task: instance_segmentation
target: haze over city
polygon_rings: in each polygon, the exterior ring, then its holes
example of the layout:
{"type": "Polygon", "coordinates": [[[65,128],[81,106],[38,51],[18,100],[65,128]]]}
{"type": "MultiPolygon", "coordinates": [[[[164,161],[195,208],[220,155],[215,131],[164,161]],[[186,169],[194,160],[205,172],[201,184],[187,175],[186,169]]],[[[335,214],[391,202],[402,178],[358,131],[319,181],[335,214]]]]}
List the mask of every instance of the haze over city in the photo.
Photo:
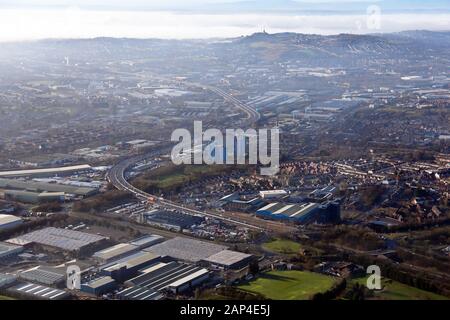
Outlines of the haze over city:
{"type": "Polygon", "coordinates": [[[172,39],[234,37],[251,34],[263,30],[273,33],[280,32],[290,32],[322,34],[392,32],[423,29],[440,31],[449,29],[450,14],[447,0],[427,1],[406,0],[396,1],[368,1],[362,0],[348,1],[287,1],[283,0],[255,1],[209,0],[172,1],[109,1],[103,0],[83,1],[23,0],[19,1],[3,0],[0,4],[0,29],[9,31],[0,33],[0,41],[31,40],[50,38],[82,38],[105,37],[154,38],[168,38],[172,39]],[[374,30],[366,27],[367,8],[372,5],[380,7],[381,19],[380,29],[374,30]]]}

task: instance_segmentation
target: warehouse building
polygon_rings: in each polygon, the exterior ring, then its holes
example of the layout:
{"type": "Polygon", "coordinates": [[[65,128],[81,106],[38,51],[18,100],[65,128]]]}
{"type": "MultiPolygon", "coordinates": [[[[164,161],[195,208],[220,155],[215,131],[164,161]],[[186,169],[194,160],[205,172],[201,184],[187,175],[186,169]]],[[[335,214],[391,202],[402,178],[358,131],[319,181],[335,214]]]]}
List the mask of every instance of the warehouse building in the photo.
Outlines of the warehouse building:
{"type": "Polygon", "coordinates": [[[72,252],[84,252],[90,250],[106,241],[108,238],[101,236],[72,230],[50,227],[42,229],[29,233],[25,234],[15,238],[7,240],[6,242],[14,244],[23,245],[38,244],[49,248],[72,252]]]}
{"type": "Polygon", "coordinates": [[[150,252],[156,255],[161,256],[166,255],[176,259],[191,262],[198,262],[207,258],[228,248],[225,246],[203,241],[196,240],[189,238],[177,237],[155,245],[143,250],[149,252],[150,252]]]}
{"type": "Polygon", "coordinates": [[[154,300],[161,300],[164,296],[160,292],[150,289],[142,287],[136,286],[132,286],[134,287],[127,288],[117,293],[116,297],[121,300],[138,300],[142,301],[147,300],[147,301],[154,300]]]}
{"type": "Polygon", "coordinates": [[[310,214],[312,214],[320,205],[316,203],[294,204],[271,203],[266,206],[260,209],[256,212],[257,214],[268,218],[280,220],[295,220],[300,222],[306,220],[310,214]]]}
{"type": "Polygon", "coordinates": [[[39,182],[18,180],[12,179],[6,179],[0,178],[0,189],[9,190],[18,190],[39,193],[49,192],[50,193],[55,192],[82,197],[86,197],[91,196],[98,193],[98,189],[94,188],[90,188],[59,184],[53,183],[39,182]]]}
{"type": "Polygon", "coordinates": [[[190,228],[193,226],[198,225],[204,222],[204,217],[190,215],[174,211],[164,210],[153,210],[148,212],[143,215],[145,221],[149,224],[167,229],[179,231],[190,228]]]}
{"type": "Polygon", "coordinates": [[[36,284],[25,282],[21,282],[7,290],[17,295],[29,297],[34,299],[47,300],[60,300],[69,298],[70,294],[64,290],[56,289],[36,284]]]}
{"type": "Polygon", "coordinates": [[[280,198],[284,197],[288,195],[287,191],[283,190],[268,190],[266,191],[260,191],[259,193],[261,198],[264,199],[271,199],[280,198]]]}
{"type": "Polygon", "coordinates": [[[112,261],[117,260],[130,255],[138,251],[139,251],[139,247],[131,244],[125,243],[121,243],[94,253],[93,258],[100,263],[105,264],[112,261]]]}
{"type": "Polygon", "coordinates": [[[22,246],[15,245],[3,242],[0,242],[0,262],[9,259],[17,257],[24,249],[22,246]]]}
{"type": "Polygon", "coordinates": [[[321,189],[317,189],[312,192],[309,195],[309,199],[312,201],[317,202],[321,202],[332,199],[333,198],[335,191],[336,193],[337,188],[331,185],[321,189]]]}
{"type": "Polygon", "coordinates": [[[52,267],[37,266],[37,267],[32,268],[18,273],[18,277],[23,280],[26,280],[31,282],[35,282],[46,285],[51,286],[58,286],[62,285],[65,281],[66,276],[65,274],[65,270],[52,268],[52,267]]]}
{"type": "Polygon", "coordinates": [[[240,200],[242,199],[239,199],[233,200],[224,204],[224,208],[229,211],[230,211],[253,212],[264,205],[264,203],[260,198],[256,197],[256,198],[240,200]]]}
{"type": "Polygon", "coordinates": [[[35,204],[49,202],[65,202],[65,194],[62,192],[46,192],[40,193],[27,191],[15,190],[5,190],[4,195],[5,199],[19,202],[35,204]]]}
{"type": "Polygon", "coordinates": [[[147,267],[160,261],[161,257],[152,253],[141,251],[132,255],[110,263],[100,267],[101,274],[105,276],[109,276],[118,281],[118,282],[122,282],[127,280],[137,275],[139,270],[147,267]]]}
{"type": "Polygon", "coordinates": [[[103,276],[105,277],[96,278],[84,283],[81,283],[81,291],[84,292],[98,296],[108,293],[112,291],[117,288],[117,284],[115,280],[108,276],[103,276]]]}
{"type": "Polygon", "coordinates": [[[161,236],[157,235],[147,235],[134,240],[128,242],[132,245],[139,247],[140,250],[154,245],[162,242],[165,241],[165,238],[161,236]]]}
{"type": "Polygon", "coordinates": [[[321,223],[335,223],[340,221],[340,204],[336,202],[327,202],[322,204],[318,203],[289,204],[279,203],[271,203],[257,211],[256,214],[265,218],[280,220],[288,220],[300,223],[312,223],[316,222],[321,223]]]}
{"type": "Polygon", "coordinates": [[[71,175],[77,173],[83,173],[90,172],[92,169],[90,165],[84,164],[86,165],[81,165],[64,167],[50,168],[40,169],[24,170],[6,171],[0,172],[0,178],[7,178],[28,177],[45,177],[64,176],[71,175]]]}
{"type": "Polygon", "coordinates": [[[252,255],[230,250],[223,250],[205,259],[204,258],[204,262],[214,267],[217,267],[223,269],[239,269],[248,266],[253,257],[252,255]]]}
{"type": "Polygon", "coordinates": [[[12,285],[17,281],[17,277],[15,275],[9,274],[0,273],[0,289],[2,289],[8,287],[12,285]]]}
{"type": "Polygon", "coordinates": [[[206,281],[209,277],[209,273],[206,269],[193,265],[173,261],[168,263],[160,263],[140,271],[140,275],[126,282],[125,284],[131,287],[138,287],[150,289],[156,291],[162,292],[165,290],[169,290],[174,293],[177,294],[193,288],[206,281]]]}
{"type": "Polygon", "coordinates": [[[0,231],[6,230],[17,227],[18,226],[22,224],[22,222],[23,222],[21,218],[11,215],[4,214],[0,214],[0,231]]]}

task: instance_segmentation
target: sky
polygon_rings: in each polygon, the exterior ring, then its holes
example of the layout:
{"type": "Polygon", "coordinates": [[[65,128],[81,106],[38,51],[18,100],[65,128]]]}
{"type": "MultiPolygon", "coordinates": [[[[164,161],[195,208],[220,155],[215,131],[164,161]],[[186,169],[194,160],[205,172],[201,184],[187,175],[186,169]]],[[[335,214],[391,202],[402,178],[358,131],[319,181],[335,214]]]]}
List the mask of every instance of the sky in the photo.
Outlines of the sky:
{"type": "Polygon", "coordinates": [[[432,30],[450,30],[450,0],[378,0],[317,0],[299,1],[283,0],[183,0],[0,0],[0,42],[30,40],[49,38],[86,38],[101,37],[162,38],[178,39],[195,38],[214,38],[235,37],[265,30],[270,33],[283,32],[293,32],[322,34],[395,32],[399,31],[423,29],[432,30]]]}

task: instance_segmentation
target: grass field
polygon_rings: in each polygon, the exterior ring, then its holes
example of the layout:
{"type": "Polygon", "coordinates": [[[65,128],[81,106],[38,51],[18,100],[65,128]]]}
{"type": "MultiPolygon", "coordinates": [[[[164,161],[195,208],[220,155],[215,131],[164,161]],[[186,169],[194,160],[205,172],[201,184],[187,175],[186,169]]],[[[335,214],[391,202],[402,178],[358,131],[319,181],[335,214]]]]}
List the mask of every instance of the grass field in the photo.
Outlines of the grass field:
{"type": "Polygon", "coordinates": [[[16,300],[13,298],[9,297],[0,295],[0,300],[16,300]]]}
{"type": "Polygon", "coordinates": [[[301,248],[300,244],[290,240],[277,239],[270,242],[263,244],[263,248],[268,251],[269,251],[282,254],[294,254],[298,253],[301,248]]]}
{"type": "Polygon", "coordinates": [[[328,290],[333,286],[336,280],[331,277],[316,273],[301,271],[271,271],[261,275],[254,280],[246,284],[238,286],[238,288],[245,291],[262,294],[267,298],[275,300],[306,300],[310,299],[312,295],[328,290]]]}
{"type": "Polygon", "coordinates": [[[236,167],[214,165],[210,166],[204,165],[197,165],[189,166],[181,165],[179,166],[171,165],[158,168],[147,173],[140,177],[136,178],[133,182],[136,186],[143,189],[154,188],[162,190],[169,191],[185,184],[185,183],[198,181],[203,178],[214,177],[232,171],[236,167]]]}
{"type": "MultiPolygon", "coordinates": [[[[413,287],[388,279],[383,279],[382,284],[383,290],[374,292],[372,299],[391,300],[449,300],[445,297],[431,292],[426,291],[413,287]]],[[[366,284],[366,278],[364,277],[362,278],[354,279],[349,283],[348,287],[355,283],[358,283],[364,285],[366,284]]]]}

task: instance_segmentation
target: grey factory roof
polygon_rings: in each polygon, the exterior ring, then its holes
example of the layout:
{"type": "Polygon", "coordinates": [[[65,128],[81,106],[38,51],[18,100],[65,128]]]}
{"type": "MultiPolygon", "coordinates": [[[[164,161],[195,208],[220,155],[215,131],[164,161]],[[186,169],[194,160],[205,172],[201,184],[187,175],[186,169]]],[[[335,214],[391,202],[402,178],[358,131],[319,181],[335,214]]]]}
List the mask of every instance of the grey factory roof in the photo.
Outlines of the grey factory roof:
{"type": "Polygon", "coordinates": [[[0,178],[0,188],[5,189],[17,189],[38,192],[45,192],[43,191],[52,192],[62,192],[82,196],[86,196],[97,192],[97,189],[91,188],[81,187],[51,183],[38,182],[17,180],[15,179],[6,179],[0,178]]]}
{"type": "Polygon", "coordinates": [[[34,282],[38,282],[47,285],[53,285],[58,283],[64,281],[65,277],[63,270],[58,270],[48,267],[38,266],[21,272],[17,275],[22,279],[34,282]]]}
{"type": "Polygon", "coordinates": [[[145,288],[137,286],[133,286],[122,291],[117,294],[118,297],[125,300],[159,300],[163,298],[163,295],[156,291],[148,288],[145,288]]]}
{"type": "Polygon", "coordinates": [[[22,219],[18,217],[11,215],[0,214],[0,226],[16,222],[21,221],[22,221],[22,219]]]}
{"type": "Polygon", "coordinates": [[[57,228],[51,227],[46,228],[22,235],[12,239],[7,240],[8,243],[19,244],[24,244],[35,243],[58,248],[69,251],[77,251],[88,245],[94,244],[107,238],[102,236],[76,231],[57,228]]]}
{"type": "Polygon", "coordinates": [[[223,250],[228,248],[225,246],[211,243],[192,239],[188,238],[177,237],[158,244],[143,250],[146,251],[151,252],[157,255],[164,256],[164,255],[172,257],[178,259],[187,261],[196,262],[204,259],[223,250]]]}
{"type": "Polygon", "coordinates": [[[13,177],[24,176],[44,174],[59,174],[78,171],[87,170],[91,169],[90,165],[84,164],[86,165],[81,165],[65,167],[51,168],[40,169],[22,170],[8,171],[4,171],[0,172],[0,177],[13,177]]]}
{"type": "Polygon", "coordinates": [[[251,257],[251,255],[235,251],[228,250],[224,250],[211,256],[205,259],[205,261],[212,263],[217,264],[228,266],[238,263],[242,261],[251,257]]]}
{"type": "Polygon", "coordinates": [[[93,257],[99,259],[101,259],[105,261],[108,261],[116,257],[122,256],[125,254],[134,252],[140,249],[136,246],[131,244],[125,243],[121,243],[114,246],[105,249],[94,253],[93,257]]]}
{"type": "Polygon", "coordinates": [[[10,290],[26,295],[31,296],[42,299],[53,300],[57,300],[62,299],[68,296],[68,292],[58,289],[50,288],[45,286],[29,283],[20,283],[9,289],[10,290]]]}
{"type": "Polygon", "coordinates": [[[150,246],[161,242],[165,240],[164,237],[157,235],[148,235],[144,236],[129,242],[131,244],[137,246],[141,248],[149,247],[150,246]]]}
{"type": "Polygon", "coordinates": [[[0,242],[0,255],[3,255],[1,254],[6,253],[11,251],[15,251],[22,248],[22,247],[17,245],[11,244],[4,242],[0,242]]]}
{"type": "Polygon", "coordinates": [[[182,263],[178,263],[173,261],[169,263],[160,263],[152,267],[146,269],[144,273],[126,282],[130,284],[147,288],[158,291],[171,287],[177,287],[189,282],[208,273],[206,269],[193,265],[182,263]]]}
{"type": "Polygon", "coordinates": [[[84,283],[81,285],[87,286],[94,289],[102,287],[105,285],[115,283],[115,280],[113,279],[109,276],[106,276],[98,278],[88,281],[90,282],[84,283]]]}
{"type": "Polygon", "coordinates": [[[119,269],[125,266],[127,268],[132,268],[148,261],[154,260],[159,258],[159,256],[149,252],[139,251],[139,252],[107,264],[103,266],[102,267],[103,270],[111,271],[119,269]]]}
{"type": "Polygon", "coordinates": [[[2,288],[5,286],[7,286],[15,282],[17,278],[15,275],[11,274],[0,273],[0,288],[2,288]]]}
{"type": "Polygon", "coordinates": [[[191,281],[203,276],[207,275],[210,272],[206,269],[202,269],[195,271],[177,280],[169,285],[169,287],[176,288],[181,286],[191,281]]]}
{"type": "Polygon", "coordinates": [[[290,218],[299,218],[320,206],[321,205],[316,203],[294,204],[272,203],[258,210],[258,212],[268,212],[274,215],[282,215],[286,216],[290,218]]]}

